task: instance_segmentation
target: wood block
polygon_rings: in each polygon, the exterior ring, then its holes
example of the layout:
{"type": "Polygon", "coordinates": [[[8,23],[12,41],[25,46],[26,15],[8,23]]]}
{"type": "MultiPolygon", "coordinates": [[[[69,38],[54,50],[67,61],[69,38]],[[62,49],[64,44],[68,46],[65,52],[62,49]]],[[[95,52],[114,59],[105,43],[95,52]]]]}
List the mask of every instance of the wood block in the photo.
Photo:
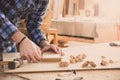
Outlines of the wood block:
{"type": "Polygon", "coordinates": [[[61,60],[61,56],[60,55],[53,52],[54,53],[48,52],[45,53],[44,52],[41,60],[43,62],[60,62],[61,60]]]}

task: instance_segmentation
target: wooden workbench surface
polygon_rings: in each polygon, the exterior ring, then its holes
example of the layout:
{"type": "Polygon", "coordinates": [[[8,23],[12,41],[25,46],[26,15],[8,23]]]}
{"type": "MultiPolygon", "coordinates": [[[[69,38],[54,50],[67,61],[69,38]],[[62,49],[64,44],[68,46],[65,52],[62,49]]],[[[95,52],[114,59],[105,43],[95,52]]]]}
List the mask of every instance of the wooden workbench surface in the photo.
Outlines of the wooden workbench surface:
{"type": "MultiPolygon", "coordinates": [[[[96,62],[99,62],[101,60],[101,56],[105,56],[107,59],[107,60],[111,59],[116,62],[112,64],[111,64],[108,66],[103,67],[98,64],[100,63],[96,64],[98,65],[97,68],[83,69],[79,66],[79,67],[79,71],[77,71],[77,75],[79,75],[85,79],[83,80],[93,80],[91,79],[98,80],[120,80],[120,47],[111,47],[110,48],[109,43],[105,43],[101,44],[96,44],[84,46],[78,46],[70,48],[67,48],[63,49],[63,51],[70,55],[71,54],[77,55],[79,53],[84,53],[88,55],[86,56],[88,56],[86,60],[92,60],[96,62]]],[[[54,80],[56,78],[57,74],[65,72],[65,70],[69,68],[66,68],[63,72],[59,72],[59,70],[57,69],[58,71],[56,72],[46,72],[36,71],[39,69],[32,68],[32,65],[30,69],[29,67],[29,70],[34,69],[31,71],[40,72],[38,73],[25,73],[19,74],[20,76],[28,78],[31,80],[49,80],[47,79],[52,80],[54,80]],[[47,77],[44,77],[45,76],[47,77]]],[[[71,66],[76,70],[77,67],[73,66],[76,65],[74,64],[71,66]]],[[[9,71],[12,71],[10,70],[6,70],[9,74],[9,71]]],[[[115,42],[119,44],[120,42],[119,40],[118,42],[115,42]]],[[[18,70],[13,70],[13,72],[15,72],[18,70]]],[[[20,68],[22,69],[18,69],[19,71],[24,68],[20,68]]],[[[37,67],[40,68],[40,67],[41,66],[37,67]]],[[[48,70],[47,68],[49,67],[45,68],[48,70]]],[[[69,69],[70,71],[70,68],[69,69]]]]}
{"type": "MultiPolygon", "coordinates": [[[[0,72],[0,80],[14,80],[12,79],[17,80],[49,80],[47,79],[51,80],[55,80],[56,79],[58,74],[59,74],[70,73],[68,72],[49,72],[35,73],[25,73],[17,74],[20,76],[15,76],[12,74],[4,74],[0,72]]],[[[83,80],[94,80],[92,79],[97,80],[120,80],[120,69],[115,69],[117,70],[98,70],[84,71],[77,71],[77,76],[83,77],[83,80]]]]}
{"type": "MultiPolygon", "coordinates": [[[[7,73],[11,73],[18,72],[16,73],[23,72],[40,72],[55,71],[64,71],[69,70],[67,71],[72,70],[82,70],[97,69],[116,69],[120,68],[120,47],[113,47],[109,46],[109,43],[106,43],[102,44],[96,44],[84,46],[78,46],[70,48],[66,48],[62,50],[66,53],[64,57],[62,58],[66,61],[70,60],[69,59],[70,54],[71,55],[75,55],[75,56],[79,54],[83,54],[83,53],[87,55],[87,58],[85,59],[81,62],[75,63],[76,64],[71,64],[67,67],[63,68],[59,67],[58,62],[47,62],[31,63],[26,63],[19,68],[12,70],[5,68],[4,72],[5,71],[7,73]],[[93,61],[95,62],[97,66],[94,68],[93,66],[92,68],[90,67],[82,68],[82,64],[86,61],[93,61]],[[107,61],[112,60],[115,62],[113,64],[109,64],[106,66],[101,66],[100,63],[102,59],[100,58],[103,56],[105,56],[107,61]]],[[[4,54],[3,56],[3,60],[5,61],[9,61],[19,57],[19,54],[4,54]]]]}
{"type": "MultiPolygon", "coordinates": [[[[77,75],[75,76],[83,77],[83,80],[120,80],[120,70],[97,70],[93,71],[94,70],[90,71],[77,71],[77,75]]],[[[20,74],[18,75],[26,78],[27,78],[31,80],[55,80],[58,76],[60,74],[66,74],[70,72],[46,72],[44,73],[32,73],[24,74],[20,74]]]]}

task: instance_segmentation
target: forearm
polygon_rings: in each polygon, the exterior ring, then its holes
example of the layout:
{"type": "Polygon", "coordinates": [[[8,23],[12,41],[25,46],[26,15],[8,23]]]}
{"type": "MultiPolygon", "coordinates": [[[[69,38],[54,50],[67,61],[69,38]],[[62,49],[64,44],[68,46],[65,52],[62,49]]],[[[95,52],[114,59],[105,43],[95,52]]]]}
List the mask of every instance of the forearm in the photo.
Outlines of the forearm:
{"type": "Polygon", "coordinates": [[[16,32],[12,35],[11,39],[18,44],[23,38],[24,36],[25,38],[25,35],[19,31],[16,32]]]}

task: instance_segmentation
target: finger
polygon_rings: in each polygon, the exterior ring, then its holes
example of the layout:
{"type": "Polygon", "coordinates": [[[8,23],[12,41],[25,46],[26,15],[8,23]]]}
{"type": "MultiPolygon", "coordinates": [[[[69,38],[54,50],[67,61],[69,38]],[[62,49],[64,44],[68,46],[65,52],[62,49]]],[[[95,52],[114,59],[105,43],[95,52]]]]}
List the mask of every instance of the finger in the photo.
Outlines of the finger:
{"type": "Polygon", "coordinates": [[[34,62],[32,63],[36,62],[37,62],[37,61],[34,55],[36,53],[31,54],[29,55],[31,62],[34,62]]]}
{"type": "Polygon", "coordinates": [[[57,53],[61,55],[62,57],[64,55],[63,51],[61,50],[63,49],[55,45],[56,49],[57,49],[57,53]]]}
{"type": "Polygon", "coordinates": [[[23,59],[24,55],[22,54],[25,54],[21,51],[20,50],[20,55],[23,59]]]}
{"type": "Polygon", "coordinates": [[[56,46],[56,47],[58,54],[61,54],[61,49],[60,48],[56,46]]]}
{"type": "Polygon", "coordinates": [[[46,46],[41,49],[41,53],[42,53],[50,49],[50,46],[46,46]]]}
{"type": "Polygon", "coordinates": [[[37,60],[40,60],[41,56],[41,51],[39,47],[37,47],[37,52],[35,56],[37,60]]]}
{"type": "Polygon", "coordinates": [[[26,60],[26,57],[24,56],[20,57],[24,60],[26,60]]]}
{"type": "Polygon", "coordinates": [[[62,57],[64,54],[62,50],[62,48],[58,47],[57,48],[58,52],[62,57]]]}
{"type": "Polygon", "coordinates": [[[51,45],[50,48],[55,52],[59,54],[58,49],[57,51],[57,46],[53,45],[51,45]]]}
{"type": "Polygon", "coordinates": [[[62,50],[62,48],[57,47],[58,52],[62,57],[64,54],[62,50]]]}
{"type": "Polygon", "coordinates": [[[40,49],[36,51],[38,52],[35,54],[35,58],[39,61],[41,58],[41,53],[40,49]]]}
{"type": "Polygon", "coordinates": [[[25,57],[23,50],[22,52],[21,50],[20,55],[23,60],[24,60],[28,59],[25,57]]]}
{"type": "Polygon", "coordinates": [[[29,56],[27,54],[25,57],[30,64],[31,60],[29,56]]]}
{"type": "Polygon", "coordinates": [[[65,55],[65,54],[62,50],[62,48],[60,48],[61,52],[60,50],[61,54],[60,52],[61,56],[65,55]]]}

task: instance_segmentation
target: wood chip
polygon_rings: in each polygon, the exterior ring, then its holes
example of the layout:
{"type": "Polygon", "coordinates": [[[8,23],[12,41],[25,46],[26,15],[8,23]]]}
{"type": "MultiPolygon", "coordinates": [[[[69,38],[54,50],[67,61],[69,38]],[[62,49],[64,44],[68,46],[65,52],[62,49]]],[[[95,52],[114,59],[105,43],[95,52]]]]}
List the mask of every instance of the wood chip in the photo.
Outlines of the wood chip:
{"type": "Polygon", "coordinates": [[[102,60],[103,59],[107,58],[105,56],[101,56],[102,60]]]}
{"type": "Polygon", "coordinates": [[[87,61],[83,63],[82,66],[83,67],[87,67],[89,63],[89,61],[87,61]]]}
{"type": "Polygon", "coordinates": [[[83,67],[91,66],[92,67],[96,67],[97,65],[92,61],[87,61],[83,63],[82,66],[83,67]]]}
{"type": "Polygon", "coordinates": [[[109,63],[107,61],[103,60],[102,60],[100,64],[103,66],[105,66],[109,63]]]}
{"type": "Polygon", "coordinates": [[[76,56],[76,61],[79,62],[83,61],[83,59],[81,55],[80,54],[76,56]]]}
{"type": "Polygon", "coordinates": [[[69,63],[67,62],[60,62],[59,65],[61,67],[65,67],[69,66],[69,63]]]}
{"type": "Polygon", "coordinates": [[[70,63],[76,63],[76,58],[72,55],[70,55],[70,63]]]}
{"type": "Polygon", "coordinates": [[[97,66],[93,61],[89,61],[89,63],[92,67],[96,67],[97,66]]]}
{"type": "Polygon", "coordinates": [[[82,54],[82,59],[84,59],[88,56],[86,54],[82,54]]]}
{"type": "Polygon", "coordinates": [[[113,60],[109,60],[109,63],[114,63],[114,61],[113,60]]]}

